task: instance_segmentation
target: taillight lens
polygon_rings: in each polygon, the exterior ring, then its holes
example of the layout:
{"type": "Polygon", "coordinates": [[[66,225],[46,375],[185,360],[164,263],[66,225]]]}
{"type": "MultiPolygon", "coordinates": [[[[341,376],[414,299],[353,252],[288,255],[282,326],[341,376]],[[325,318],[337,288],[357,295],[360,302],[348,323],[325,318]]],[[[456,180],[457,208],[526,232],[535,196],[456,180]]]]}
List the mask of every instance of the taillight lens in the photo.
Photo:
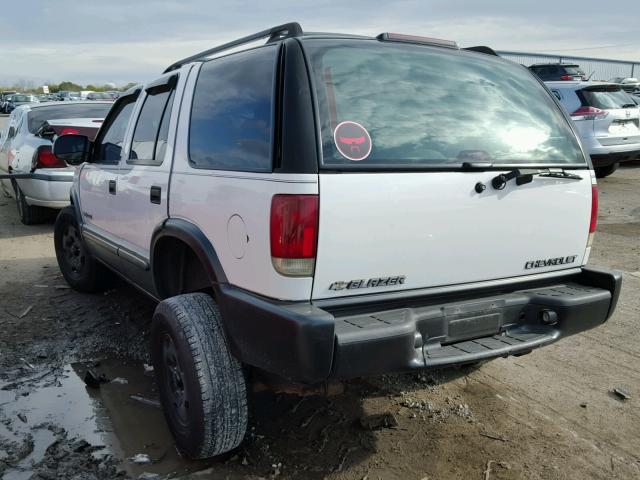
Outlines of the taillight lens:
{"type": "Polygon", "coordinates": [[[281,274],[287,276],[300,277],[313,275],[317,246],[319,201],[317,195],[275,195],[272,200],[271,208],[270,229],[271,257],[274,268],[281,274]]]}
{"type": "Polygon", "coordinates": [[[560,80],[564,81],[568,81],[573,80],[573,76],[567,75],[562,75],[560,78],[560,80]]]}
{"type": "Polygon", "coordinates": [[[588,247],[592,246],[595,230],[596,232],[598,209],[598,190],[596,184],[592,184],[592,193],[591,212],[589,232],[588,241],[588,247]]]}
{"type": "Polygon", "coordinates": [[[592,120],[598,118],[603,118],[607,116],[608,112],[604,110],[590,106],[586,107],[584,106],[571,113],[571,117],[575,120],[592,120]]]}
{"type": "Polygon", "coordinates": [[[46,145],[38,147],[34,154],[34,157],[32,163],[32,169],[41,168],[67,168],[67,163],[53,155],[51,146],[46,145]]]}

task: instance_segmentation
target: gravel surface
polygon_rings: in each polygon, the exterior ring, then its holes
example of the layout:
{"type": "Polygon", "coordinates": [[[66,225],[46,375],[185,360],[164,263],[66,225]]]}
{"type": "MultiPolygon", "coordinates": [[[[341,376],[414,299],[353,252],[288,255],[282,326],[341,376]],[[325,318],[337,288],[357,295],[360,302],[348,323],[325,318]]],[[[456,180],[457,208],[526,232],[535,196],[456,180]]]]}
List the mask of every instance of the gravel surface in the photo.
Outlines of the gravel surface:
{"type": "Polygon", "coordinates": [[[153,373],[147,366],[146,335],[154,304],[130,287],[121,284],[102,295],[84,295],[67,288],[57,268],[53,249],[52,224],[26,227],[19,223],[13,199],[0,199],[0,477],[6,479],[221,478],[238,479],[279,478],[367,480],[382,479],[583,479],[640,478],[640,244],[640,165],[636,163],[600,181],[600,219],[590,264],[619,269],[624,273],[623,292],[614,317],[603,326],[522,357],[495,360],[479,367],[368,379],[348,383],[342,396],[301,398],[267,393],[253,394],[250,400],[250,434],[238,450],[215,460],[190,462],[177,455],[157,402],[153,373]],[[83,379],[89,370],[100,382],[93,388],[86,387],[83,379]],[[625,401],[612,391],[618,387],[630,396],[625,401]]]}

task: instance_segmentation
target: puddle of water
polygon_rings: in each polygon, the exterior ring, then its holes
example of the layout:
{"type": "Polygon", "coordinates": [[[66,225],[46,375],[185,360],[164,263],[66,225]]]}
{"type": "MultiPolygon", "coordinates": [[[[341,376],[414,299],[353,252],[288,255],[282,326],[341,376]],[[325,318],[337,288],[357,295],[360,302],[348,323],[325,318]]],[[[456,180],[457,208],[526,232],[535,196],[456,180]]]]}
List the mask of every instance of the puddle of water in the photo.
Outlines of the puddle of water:
{"type": "Polygon", "coordinates": [[[142,403],[131,398],[135,396],[157,401],[157,392],[152,378],[144,374],[144,369],[141,363],[112,359],[107,359],[91,370],[105,374],[109,379],[122,378],[127,382],[107,383],[95,389],[86,387],[82,379],[87,367],[81,364],[68,365],[64,369],[64,374],[52,383],[54,377],[44,378],[34,387],[23,387],[9,391],[0,390],[0,438],[21,442],[29,434],[33,435],[34,449],[29,456],[20,462],[19,469],[6,473],[4,478],[20,480],[31,476],[30,467],[43,459],[46,450],[55,439],[55,434],[45,428],[33,429],[37,425],[45,423],[65,428],[69,439],[83,439],[95,446],[105,446],[93,455],[113,454],[117,458],[123,459],[121,466],[135,477],[144,472],[157,473],[161,475],[189,473],[204,469],[212,465],[210,461],[191,461],[181,458],[177,452],[160,407],[142,403]],[[147,453],[154,463],[145,465],[133,465],[128,459],[139,453],[147,453]],[[26,424],[18,418],[19,414],[27,418],[26,424]],[[6,427],[2,421],[8,419],[12,422],[6,427]],[[29,391],[26,397],[20,393],[29,391]]]}

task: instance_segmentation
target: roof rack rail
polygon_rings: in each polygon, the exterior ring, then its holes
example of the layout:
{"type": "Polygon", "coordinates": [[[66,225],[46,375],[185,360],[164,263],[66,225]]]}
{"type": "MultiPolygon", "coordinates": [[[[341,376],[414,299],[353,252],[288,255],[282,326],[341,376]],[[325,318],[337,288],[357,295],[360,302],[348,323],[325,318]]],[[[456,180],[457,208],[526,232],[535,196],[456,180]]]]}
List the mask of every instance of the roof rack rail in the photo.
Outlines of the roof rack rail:
{"type": "Polygon", "coordinates": [[[299,23],[295,22],[291,22],[270,28],[251,35],[247,36],[241,38],[199,53],[178,61],[169,66],[164,72],[165,73],[175,70],[186,64],[194,61],[203,60],[214,54],[258,40],[268,37],[267,43],[276,41],[291,37],[301,36],[303,32],[299,23]]]}

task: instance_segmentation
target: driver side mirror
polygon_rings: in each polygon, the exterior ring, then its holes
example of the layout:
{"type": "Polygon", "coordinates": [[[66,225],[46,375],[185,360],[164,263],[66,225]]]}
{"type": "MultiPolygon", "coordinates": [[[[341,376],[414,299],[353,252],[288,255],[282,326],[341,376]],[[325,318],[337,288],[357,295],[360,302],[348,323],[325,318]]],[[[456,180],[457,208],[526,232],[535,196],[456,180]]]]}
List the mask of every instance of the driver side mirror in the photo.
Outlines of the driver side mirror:
{"type": "Polygon", "coordinates": [[[89,138],[83,135],[70,134],[58,137],[53,144],[53,154],[58,158],[65,161],[68,165],[78,165],[86,161],[88,157],[90,143],[89,138]]]}

